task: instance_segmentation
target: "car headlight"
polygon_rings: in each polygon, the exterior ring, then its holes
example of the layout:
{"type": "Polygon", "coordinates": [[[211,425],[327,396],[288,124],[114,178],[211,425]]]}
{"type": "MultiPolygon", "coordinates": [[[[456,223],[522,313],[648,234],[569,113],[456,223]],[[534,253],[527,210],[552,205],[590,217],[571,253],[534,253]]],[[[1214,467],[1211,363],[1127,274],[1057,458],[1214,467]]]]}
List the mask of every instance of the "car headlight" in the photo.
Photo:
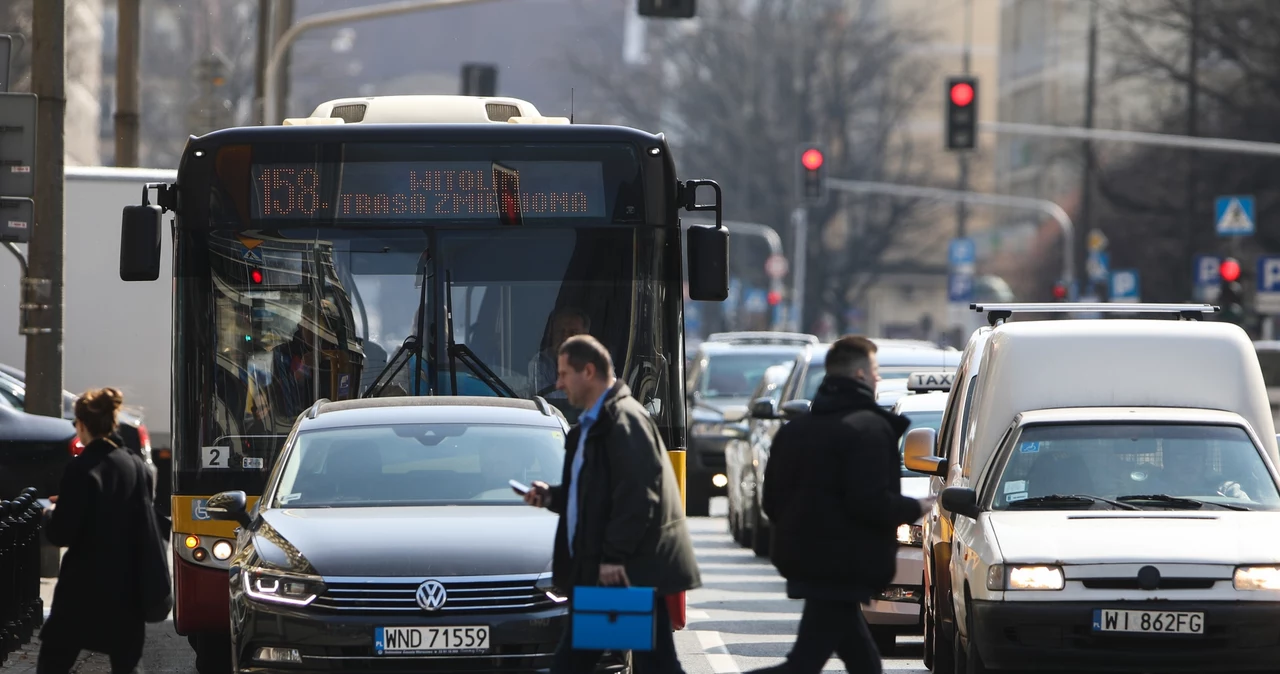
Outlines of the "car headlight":
{"type": "Polygon", "coordinates": [[[1062,590],[1065,584],[1064,576],[1061,568],[1057,566],[1036,565],[1032,566],[1018,566],[994,565],[988,569],[987,580],[987,588],[994,591],[1037,590],[1045,591],[1062,590]]]}
{"type": "Polygon", "coordinates": [[[551,575],[547,574],[539,578],[535,586],[537,590],[544,592],[547,598],[558,604],[566,602],[569,598],[560,593],[553,583],[551,575]]]}
{"type": "Polygon", "coordinates": [[[298,606],[306,606],[313,602],[325,589],[323,582],[319,577],[287,573],[277,571],[255,568],[241,571],[241,581],[247,595],[256,601],[298,606]]]}
{"type": "Polygon", "coordinates": [[[1280,590],[1280,567],[1274,566],[1254,566],[1250,567],[1236,567],[1233,578],[1233,584],[1236,590],[1280,590]]]}
{"type": "Polygon", "coordinates": [[[909,546],[922,547],[923,539],[923,529],[922,525],[916,524],[902,524],[897,529],[897,539],[900,544],[909,546]]]}
{"type": "Polygon", "coordinates": [[[691,428],[691,433],[696,436],[720,436],[724,428],[723,424],[718,422],[695,422],[691,428]]]}

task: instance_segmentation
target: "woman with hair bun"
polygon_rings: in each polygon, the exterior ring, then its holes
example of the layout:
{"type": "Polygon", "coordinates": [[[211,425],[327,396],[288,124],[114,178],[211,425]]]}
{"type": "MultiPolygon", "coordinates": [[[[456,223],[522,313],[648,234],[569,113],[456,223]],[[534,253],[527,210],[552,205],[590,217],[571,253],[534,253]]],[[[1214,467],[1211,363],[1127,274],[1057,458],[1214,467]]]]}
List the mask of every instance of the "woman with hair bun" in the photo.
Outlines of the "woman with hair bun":
{"type": "Polygon", "coordinates": [[[113,674],[133,672],[142,657],[146,627],[136,548],[150,521],[145,511],[154,490],[153,477],[140,458],[126,448],[115,431],[124,396],[115,388],[105,388],[86,391],[74,404],[75,430],[86,449],[68,464],[61,480],[56,505],[46,513],[45,532],[50,543],[67,549],[61,564],[50,615],[41,631],[37,674],[67,674],[75,664],[81,649],[108,654],[113,674]]]}

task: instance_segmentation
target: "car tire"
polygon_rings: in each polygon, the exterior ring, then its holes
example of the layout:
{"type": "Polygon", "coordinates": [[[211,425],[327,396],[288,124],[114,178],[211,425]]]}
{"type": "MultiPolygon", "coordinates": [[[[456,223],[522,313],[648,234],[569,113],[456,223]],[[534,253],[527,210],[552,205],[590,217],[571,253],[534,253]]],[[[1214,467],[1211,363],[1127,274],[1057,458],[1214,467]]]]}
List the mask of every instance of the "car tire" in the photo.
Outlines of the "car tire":
{"type": "Polygon", "coordinates": [[[896,650],[897,632],[892,627],[881,625],[867,625],[877,649],[882,657],[892,657],[896,650]]]}
{"type": "Polygon", "coordinates": [[[971,638],[967,648],[963,642],[959,629],[954,630],[953,651],[955,655],[955,674],[988,674],[988,670],[975,645],[971,640],[974,633],[971,610],[966,610],[966,630],[971,638]]]}
{"type": "Polygon", "coordinates": [[[689,475],[686,484],[686,517],[709,517],[710,486],[709,479],[704,475],[689,475]]]}
{"type": "Polygon", "coordinates": [[[232,646],[229,634],[221,634],[203,633],[188,636],[188,640],[196,654],[195,667],[198,674],[232,674],[232,646]]]}
{"type": "Polygon", "coordinates": [[[770,556],[771,536],[771,531],[770,527],[765,526],[758,520],[752,529],[751,542],[751,547],[755,556],[767,558],[770,556]]]}

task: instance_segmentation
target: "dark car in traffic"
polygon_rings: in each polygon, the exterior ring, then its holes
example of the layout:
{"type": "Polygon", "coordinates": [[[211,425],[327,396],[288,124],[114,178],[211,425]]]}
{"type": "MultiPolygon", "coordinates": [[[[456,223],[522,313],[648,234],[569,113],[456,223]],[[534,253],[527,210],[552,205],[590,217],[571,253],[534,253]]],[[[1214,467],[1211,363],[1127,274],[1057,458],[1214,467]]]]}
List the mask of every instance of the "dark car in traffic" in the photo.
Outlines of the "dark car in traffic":
{"type": "MultiPolygon", "coordinates": [[[[565,416],[545,401],[486,397],[392,397],[318,403],[298,418],[256,506],[246,513],[244,492],[221,492],[207,502],[210,517],[241,523],[230,571],[232,646],[235,672],[298,668],[323,671],[533,671],[547,668],[569,617],[565,595],[550,582],[557,515],[527,506],[508,483],[559,482],[564,460],[565,416]]],[[[626,659],[614,656],[607,670],[625,670],[626,659]]]]}
{"type": "Polygon", "coordinates": [[[72,458],[77,439],[73,425],[66,420],[26,413],[8,406],[0,406],[0,500],[12,500],[26,487],[36,487],[38,498],[44,498],[57,493],[64,468],[72,458]]]}

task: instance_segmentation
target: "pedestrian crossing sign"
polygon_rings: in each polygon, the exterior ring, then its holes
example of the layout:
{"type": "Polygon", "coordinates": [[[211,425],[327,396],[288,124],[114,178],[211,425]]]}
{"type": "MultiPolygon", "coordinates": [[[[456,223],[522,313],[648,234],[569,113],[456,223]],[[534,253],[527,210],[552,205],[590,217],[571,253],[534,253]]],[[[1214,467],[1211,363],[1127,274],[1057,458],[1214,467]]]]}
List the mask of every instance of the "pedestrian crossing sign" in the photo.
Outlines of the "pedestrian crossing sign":
{"type": "Polygon", "coordinates": [[[1215,199],[1215,225],[1216,233],[1221,236],[1246,236],[1253,235],[1255,231],[1255,202],[1253,196],[1225,196],[1215,199]]]}

